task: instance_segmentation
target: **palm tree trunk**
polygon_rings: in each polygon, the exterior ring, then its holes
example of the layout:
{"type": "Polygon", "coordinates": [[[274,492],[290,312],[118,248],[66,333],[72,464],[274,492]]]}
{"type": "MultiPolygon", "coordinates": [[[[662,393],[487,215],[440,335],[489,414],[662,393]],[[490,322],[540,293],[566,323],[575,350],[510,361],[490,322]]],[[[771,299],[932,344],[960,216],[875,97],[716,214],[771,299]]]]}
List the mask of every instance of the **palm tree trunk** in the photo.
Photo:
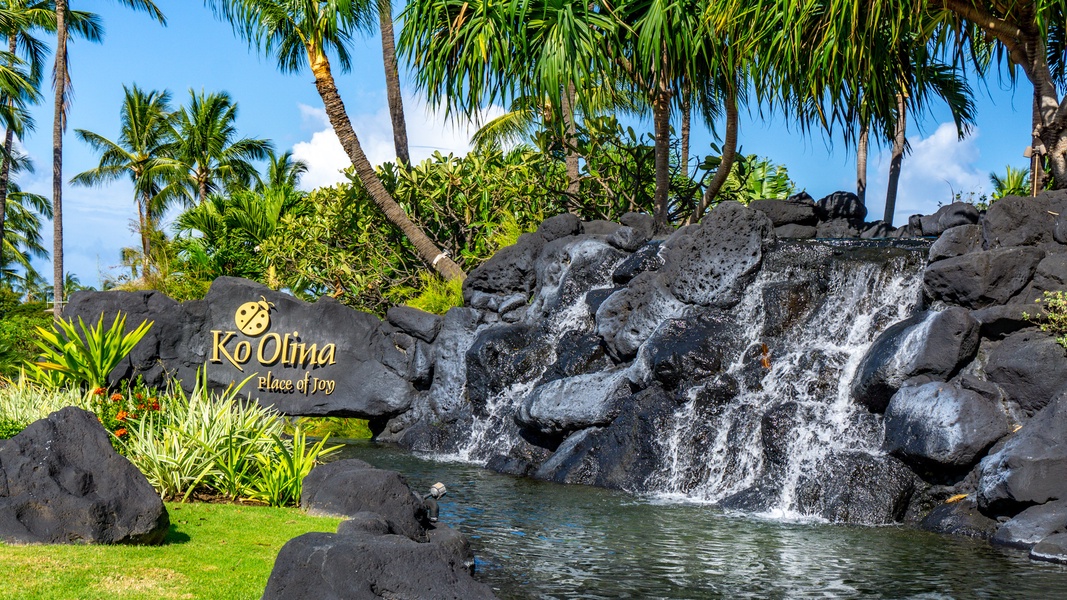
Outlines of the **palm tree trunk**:
{"type": "Polygon", "coordinates": [[[424,232],[408,218],[403,209],[390,195],[381,182],[361,147],[357,136],[348,117],[332,76],[327,57],[313,48],[308,48],[309,62],[315,78],[316,87],[332,126],[355,169],[357,174],[371,198],[390,222],[397,226],[415,247],[420,258],[448,280],[465,278],[465,273],[458,265],[436,246],[424,232]]]}
{"type": "MultiPolygon", "coordinates": [[[[11,156],[14,134],[13,128],[7,127],[5,133],[2,162],[0,166],[0,266],[2,266],[3,241],[5,240],[6,210],[6,205],[9,183],[11,163],[11,156]]],[[[9,54],[14,55],[17,50],[17,36],[12,33],[9,37],[9,54]]],[[[8,97],[7,102],[10,108],[14,106],[14,98],[8,97]]],[[[3,278],[3,272],[0,268],[0,282],[3,278]]],[[[9,66],[13,66],[13,61],[9,61],[9,66]]]]}
{"type": "Polygon", "coordinates": [[[689,163],[691,125],[691,93],[688,87],[683,91],[682,108],[682,117],[680,147],[680,165],[686,177],[690,177],[688,168],[689,163]]]}
{"type": "Polygon", "coordinates": [[[409,147],[406,128],[406,123],[400,87],[396,56],[391,1],[387,0],[379,0],[379,15],[383,57],[388,102],[391,118],[395,149],[398,162],[404,165],[410,165],[409,147]]]}
{"type": "Polygon", "coordinates": [[[573,84],[568,84],[562,98],[561,109],[564,126],[563,147],[568,185],[567,189],[569,212],[577,215],[579,212],[576,200],[580,185],[579,174],[579,159],[576,149],[576,129],[574,105],[575,92],[573,84]]]}
{"type": "Polygon", "coordinates": [[[884,214],[883,220],[888,225],[892,226],[899,180],[905,145],[906,121],[906,109],[905,98],[901,93],[897,95],[897,120],[891,158],[884,214]]]}
{"type": "Polygon", "coordinates": [[[150,229],[150,225],[146,216],[149,199],[146,196],[144,199],[138,198],[136,202],[137,206],[139,221],[139,231],[142,243],[142,260],[143,266],[142,273],[146,275],[149,266],[150,246],[150,241],[149,237],[150,229]]]}
{"type": "Polygon", "coordinates": [[[869,143],[869,128],[868,123],[863,122],[861,126],[857,148],[857,189],[856,193],[859,200],[860,204],[865,206],[865,196],[867,184],[867,174],[869,143]]]}
{"type": "Polygon", "coordinates": [[[670,92],[661,87],[653,103],[654,125],[654,146],[655,150],[654,159],[655,186],[654,199],[654,221],[658,231],[666,230],[668,225],[669,172],[670,128],[670,92]]]}
{"type": "Polygon", "coordinates": [[[726,130],[723,143],[721,160],[714,178],[705,191],[697,211],[691,216],[690,223],[696,223],[701,219],[707,208],[726,182],[736,158],[736,151],[738,135],[738,113],[736,91],[731,88],[727,91],[725,100],[726,122],[726,130]]]}
{"type": "Polygon", "coordinates": [[[65,127],[65,102],[67,74],[67,33],[66,22],[67,0],[54,0],[57,20],[57,40],[55,64],[55,89],[53,135],[53,286],[54,294],[53,315],[56,322],[62,318],[64,290],[62,191],[63,180],[62,169],[63,147],[63,135],[65,127]]]}
{"type": "Polygon", "coordinates": [[[1038,135],[1041,125],[1041,96],[1040,89],[1035,85],[1034,90],[1032,113],[1032,125],[1033,131],[1030,152],[1031,165],[1030,166],[1031,196],[1036,196],[1039,191],[1043,188],[1044,171],[1042,157],[1040,153],[1037,149],[1041,146],[1041,141],[1038,135]]]}

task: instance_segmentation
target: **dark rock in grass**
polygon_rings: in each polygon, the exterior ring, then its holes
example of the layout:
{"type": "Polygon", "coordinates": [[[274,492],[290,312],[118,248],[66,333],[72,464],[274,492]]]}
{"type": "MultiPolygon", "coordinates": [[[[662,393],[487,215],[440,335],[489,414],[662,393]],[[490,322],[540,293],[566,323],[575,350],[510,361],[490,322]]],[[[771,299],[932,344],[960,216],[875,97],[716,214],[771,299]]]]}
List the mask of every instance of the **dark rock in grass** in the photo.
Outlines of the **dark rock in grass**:
{"type": "Polygon", "coordinates": [[[419,543],[402,536],[392,535],[308,533],[288,541],[278,555],[263,595],[263,600],[289,600],[295,598],[315,598],[321,600],[373,600],[377,599],[478,600],[495,598],[490,588],[472,578],[466,561],[450,538],[433,536],[428,543],[419,543]]]}
{"type": "Polygon", "coordinates": [[[915,475],[900,461],[894,457],[873,455],[860,452],[834,453],[824,460],[817,475],[802,477],[797,488],[798,509],[803,513],[819,515],[833,522],[874,525],[887,524],[901,521],[916,490],[917,483],[915,475]]]}
{"type": "Polygon", "coordinates": [[[1067,564],[1067,533],[1056,533],[1045,538],[1033,546],[1030,551],[1029,556],[1032,560],[1056,563],[1061,564],[1067,564]]]}
{"type": "Polygon", "coordinates": [[[667,426],[675,402],[658,386],[653,386],[621,402],[621,411],[615,420],[605,427],[592,427],[571,434],[541,466],[532,476],[536,478],[561,483],[584,484],[636,492],[650,491],[649,481],[661,466],[661,450],[657,441],[659,433],[667,426]]]}
{"type": "Polygon", "coordinates": [[[366,462],[348,458],[315,467],[303,480],[301,507],[312,514],[350,516],[365,512],[377,513],[388,523],[390,532],[416,540],[425,540],[425,529],[422,525],[424,510],[421,499],[413,493],[403,476],[393,471],[374,468],[366,462]]]}
{"type": "Polygon", "coordinates": [[[924,271],[924,287],[928,297],[968,308],[980,308],[994,304],[1004,304],[1029,283],[1045,253],[1041,249],[1029,247],[1001,248],[980,252],[974,252],[934,262],[924,271]]]}
{"type": "Polygon", "coordinates": [[[787,225],[799,225],[814,226],[817,221],[815,202],[808,196],[794,196],[783,200],[775,199],[761,199],[750,202],[749,207],[762,212],[766,214],[775,228],[787,225]]]}
{"type": "Polygon", "coordinates": [[[142,473],[112,447],[107,433],[93,414],[75,407],[67,407],[31,424],[19,434],[0,445],[0,540],[10,543],[160,544],[169,529],[169,516],[159,496],[142,473]]]}
{"type": "Polygon", "coordinates": [[[1044,503],[1057,499],[1067,499],[1067,394],[1060,393],[1046,406],[1027,421],[1023,427],[996,445],[980,463],[977,500],[984,513],[994,515],[1013,515],[1031,505],[1044,503]]]}
{"type": "Polygon", "coordinates": [[[934,262],[982,250],[981,226],[974,224],[968,224],[949,228],[931,245],[929,252],[929,261],[934,262]]]}
{"type": "Polygon", "coordinates": [[[1067,500],[1060,500],[1028,508],[1000,526],[996,533],[990,540],[993,544],[1027,549],[1049,536],[1067,531],[1067,500]]]}
{"type": "Polygon", "coordinates": [[[428,343],[432,343],[440,330],[442,320],[440,316],[407,306],[397,306],[387,309],[387,318],[389,322],[407,333],[428,343]]]}
{"type": "Polygon", "coordinates": [[[883,412],[893,394],[911,377],[926,376],[932,379],[948,380],[975,356],[979,342],[978,323],[967,311],[954,307],[938,312],[921,313],[887,328],[874,342],[858,367],[852,386],[852,394],[855,401],[873,412],[883,412]]]}
{"type": "Polygon", "coordinates": [[[993,443],[1010,432],[1007,417],[995,403],[979,394],[948,383],[933,382],[922,385],[902,387],[892,398],[885,413],[885,450],[903,460],[919,472],[944,473],[962,473],[969,469],[993,443]]]}
{"type": "Polygon", "coordinates": [[[1005,392],[1009,401],[1014,402],[1028,415],[1033,414],[1045,406],[1060,389],[1067,385],[1067,353],[1051,334],[1030,330],[1011,334],[992,350],[985,365],[985,370],[988,380],[999,385],[1005,392]]]}
{"type": "Polygon", "coordinates": [[[924,518],[920,524],[920,528],[931,532],[987,540],[997,531],[998,521],[982,514],[973,498],[969,497],[958,501],[940,505],[924,518]]]}

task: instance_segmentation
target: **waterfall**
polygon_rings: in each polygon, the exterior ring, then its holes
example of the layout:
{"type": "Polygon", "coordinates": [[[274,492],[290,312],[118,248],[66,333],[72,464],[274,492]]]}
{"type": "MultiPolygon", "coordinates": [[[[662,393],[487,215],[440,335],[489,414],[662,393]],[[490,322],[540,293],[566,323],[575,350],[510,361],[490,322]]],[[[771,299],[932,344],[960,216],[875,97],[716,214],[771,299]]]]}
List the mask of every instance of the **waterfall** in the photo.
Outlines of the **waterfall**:
{"type": "MultiPolygon", "coordinates": [[[[692,388],[689,401],[675,412],[671,426],[661,436],[665,468],[654,477],[653,488],[664,498],[716,503],[743,492],[756,490],[771,497],[763,505],[771,515],[787,518],[803,517],[797,510],[797,487],[804,477],[817,476],[824,461],[832,452],[853,451],[880,453],[881,426],[877,419],[852,403],[849,387],[858,365],[878,334],[887,326],[911,315],[918,307],[922,264],[900,255],[885,262],[840,260],[830,262],[825,298],[802,322],[784,331],[766,357],[765,374],[757,383],[744,376],[746,352],[738,353],[727,369],[739,381],[741,391],[730,403],[706,411],[697,406],[692,388]],[[784,464],[768,464],[762,421],[769,412],[786,405],[793,425],[785,437],[784,464]]],[[[764,290],[771,285],[794,278],[811,279],[804,266],[795,264],[786,269],[764,268],[733,312],[744,333],[741,347],[762,349],[767,315],[764,290]]]]}

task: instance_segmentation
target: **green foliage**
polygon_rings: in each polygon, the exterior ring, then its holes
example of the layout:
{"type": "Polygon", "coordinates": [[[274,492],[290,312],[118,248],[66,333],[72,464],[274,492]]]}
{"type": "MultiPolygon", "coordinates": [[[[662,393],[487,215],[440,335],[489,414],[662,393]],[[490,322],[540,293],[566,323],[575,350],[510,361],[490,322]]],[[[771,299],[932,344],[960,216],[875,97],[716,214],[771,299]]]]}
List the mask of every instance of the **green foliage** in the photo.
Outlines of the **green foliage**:
{"type": "Polygon", "coordinates": [[[75,389],[60,389],[46,388],[34,384],[21,372],[19,376],[0,385],[0,420],[12,421],[25,426],[67,406],[76,406],[88,410],[93,410],[92,401],[89,395],[75,389]]]}
{"type": "Polygon", "coordinates": [[[25,424],[21,423],[21,422],[9,419],[0,419],[0,440],[5,439],[9,439],[20,433],[25,428],[25,424]]]}
{"type": "MultiPolygon", "coordinates": [[[[301,417],[296,420],[297,425],[303,429],[309,436],[322,437],[331,436],[336,438],[359,439],[369,439],[373,437],[367,421],[363,419],[328,417],[301,417]]],[[[291,434],[293,428],[287,426],[287,432],[291,434]]]]}
{"type": "Polygon", "coordinates": [[[202,373],[192,393],[187,395],[180,388],[161,397],[161,410],[144,413],[139,419],[128,421],[126,434],[118,437],[121,450],[164,498],[186,501],[195,493],[217,494],[231,499],[250,498],[278,505],[298,502],[303,475],[294,481],[297,473],[306,474],[315,462],[340,448],[324,446],[326,440],[308,447],[305,435],[299,430],[290,438],[283,437],[284,429],[282,420],[277,412],[238,397],[240,389],[248,379],[219,395],[209,393],[206,377],[202,373]]]}
{"type": "Polygon", "coordinates": [[[68,384],[93,388],[107,387],[109,374],[129,353],[151,328],[152,322],[145,321],[128,333],[124,333],[126,316],[119,313],[110,327],[104,330],[102,313],[96,325],[87,327],[79,316],[80,334],[71,321],[55,320],[51,331],[38,327],[38,345],[42,352],[42,359],[29,365],[31,374],[40,384],[56,386],[68,384]]]}
{"type": "Polygon", "coordinates": [[[291,539],[311,531],[334,532],[342,519],[331,517],[311,517],[299,509],[212,503],[167,503],[171,526],[163,545],[157,546],[65,544],[49,545],[0,545],[0,588],[6,598],[90,600],[151,600],[185,598],[220,600],[245,600],[261,596],[281,547],[291,539]]]}
{"type": "Polygon", "coordinates": [[[992,202],[1008,196],[1029,196],[1031,191],[1030,174],[1028,169],[1017,169],[1007,164],[1004,174],[992,173],[989,174],[990,183],[994,186],[991,195],[992,202]]]}
{"type": "Polygon", "coordinates": [[[458,280],[445,281],[431,272],[421,272],[420,277],[420,287],[413,289],[404,287],[392,289],[392,293],[400,297],[409,296],[405,303],[408,306],[435,314],[444,315],[450,308],[463,306],[462,281],[458,280]]]}
{"type": "Polygon", "coordinates": [[[1046,291],[1041,299],[1035,301],[1042,305],[1042,313],[1036,314],[1023,313],[1023,317],[1038,323],[1042,331],[1055,334],[1057,342],[1067,350],[1067,291],[1046,291]]]}

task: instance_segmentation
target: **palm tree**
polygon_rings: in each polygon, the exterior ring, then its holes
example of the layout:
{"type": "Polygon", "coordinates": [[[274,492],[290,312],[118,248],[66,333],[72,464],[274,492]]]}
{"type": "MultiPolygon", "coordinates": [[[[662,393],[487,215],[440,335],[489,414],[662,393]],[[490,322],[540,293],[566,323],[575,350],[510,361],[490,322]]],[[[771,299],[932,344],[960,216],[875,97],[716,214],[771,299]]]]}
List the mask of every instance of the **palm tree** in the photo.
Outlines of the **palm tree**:
{"type": "Polygon", "coordinates": [[[257,192],[268,188],[285,187],[295,190],[299,183],[300,177],[308,171],[308,164],[301,160],[294,160],[292,151],[288,151],[278,156],[272,148],[267,154],[267,176],[257,188],[257,192]]]}
{"type": "Polygon", "coordinates": [[[252,161],[265,159],[273,148],[271,142],[265,139],[239,138],[235,124],[239,109],[226,92],[207,94],[190,90],[190,102],[188,107],[183,107],[174,115],[173,136],[177,143],[173,151],[176,157],[188,166],[187,191],[189,199],[196,198],[199,204],[205,202],[209,194],[232,187],[249,188],[258,178],[258,173],[252,161]]]}
{"type": "Polygon", "coordinates": [[[2,249],[0,253],[0,271],[4,274],[5,280],[20,280],[37,273],[31,263],[31,259],[47,259],[48,251],[43,245],[41,231],[43,227],[42,219],[51,218],[51,206],[45,198],[39,195],[21,192],[17,184],[11,182],[8,199],[8,225],[5,230],[2,249]],[[22,273],[15,270],[16,265],[22,273]]]}
{"type": "Polygon", "coordinates": [[[99,165],[72,178],[71,183],[86,186],[97,186],[128,176],[134,187],[134,197],[138,218],[138,230],[142,243],[142,256],[146,265],[151,253],[151,239],[155,224],[166,209],[176,184],[172,183],[182,171],[183,163],[170,156],[174,145],[170,123],[170,92],[145,91],[134,85],[130,88],[124,87],[124,99],[120,114],[120,134],[117,142],[96,133],[80,129],[76,130],[77,136],[101,155],[99,165]]]}
{"type": "Polygon", "coordinates": [[[994,200],[998,200],[1010,195],[1015,196],[1025,196],[1031,192],[1031,188],[1030,173],[1024,169],[1017,169],[1007,164],[1004,174],[990,173],[989,177],[990,181],[993,186],[993,190],[990,196],[994,200]]]}
{"type": "Polygon", "coordinates": [[[399,76],[397,64],[391,0],[377,0],[378,12],[388,104],[390,113],[395,149],[398,162],[405,165],[410,164],[410,159],[405,116],[399,82],[399,76]]]}
{"type": "Polygon", "coordinates": [[[334,80],[329,57],[330,52],[336,55],[342,70],[347,70],[352,62],[346,45],[351,41],[352,30],[359,26],[359,12],[349,0],[332,0],[328,2],[310,2],[306,0],[205,0],[219,16],[230,22],[237,33],[269,55],[276,54],[281,70],[295,72],[308,65],[315,78],[316,87],[335,132],[351,161],[360,180],[374,202],[390,222],[397,226],[412,243],[423,260],[447,279],[464,278],[466,273],[408,218],[403,209],[385,189],[364,152],[345,110],[334,80]]]}
{"type": "MultiPolygon", "coordinates": [[[[55,319],[60,319],[63,305],[63,237],[62,194],[63,176],[62,169],[63,135],[66,125],[66,113],[69,77],[67,55],[68,28],[72,26],[71,12],[67,0],[54,0],[57,40],[54,73],[55,88],[53,122],[53,277],[56,289],[54,312],[55,319]]],[[[152,0],[118,0],[118,2],[135,10],[143,10],[165,25],[165,17],[152,0]]]]}

